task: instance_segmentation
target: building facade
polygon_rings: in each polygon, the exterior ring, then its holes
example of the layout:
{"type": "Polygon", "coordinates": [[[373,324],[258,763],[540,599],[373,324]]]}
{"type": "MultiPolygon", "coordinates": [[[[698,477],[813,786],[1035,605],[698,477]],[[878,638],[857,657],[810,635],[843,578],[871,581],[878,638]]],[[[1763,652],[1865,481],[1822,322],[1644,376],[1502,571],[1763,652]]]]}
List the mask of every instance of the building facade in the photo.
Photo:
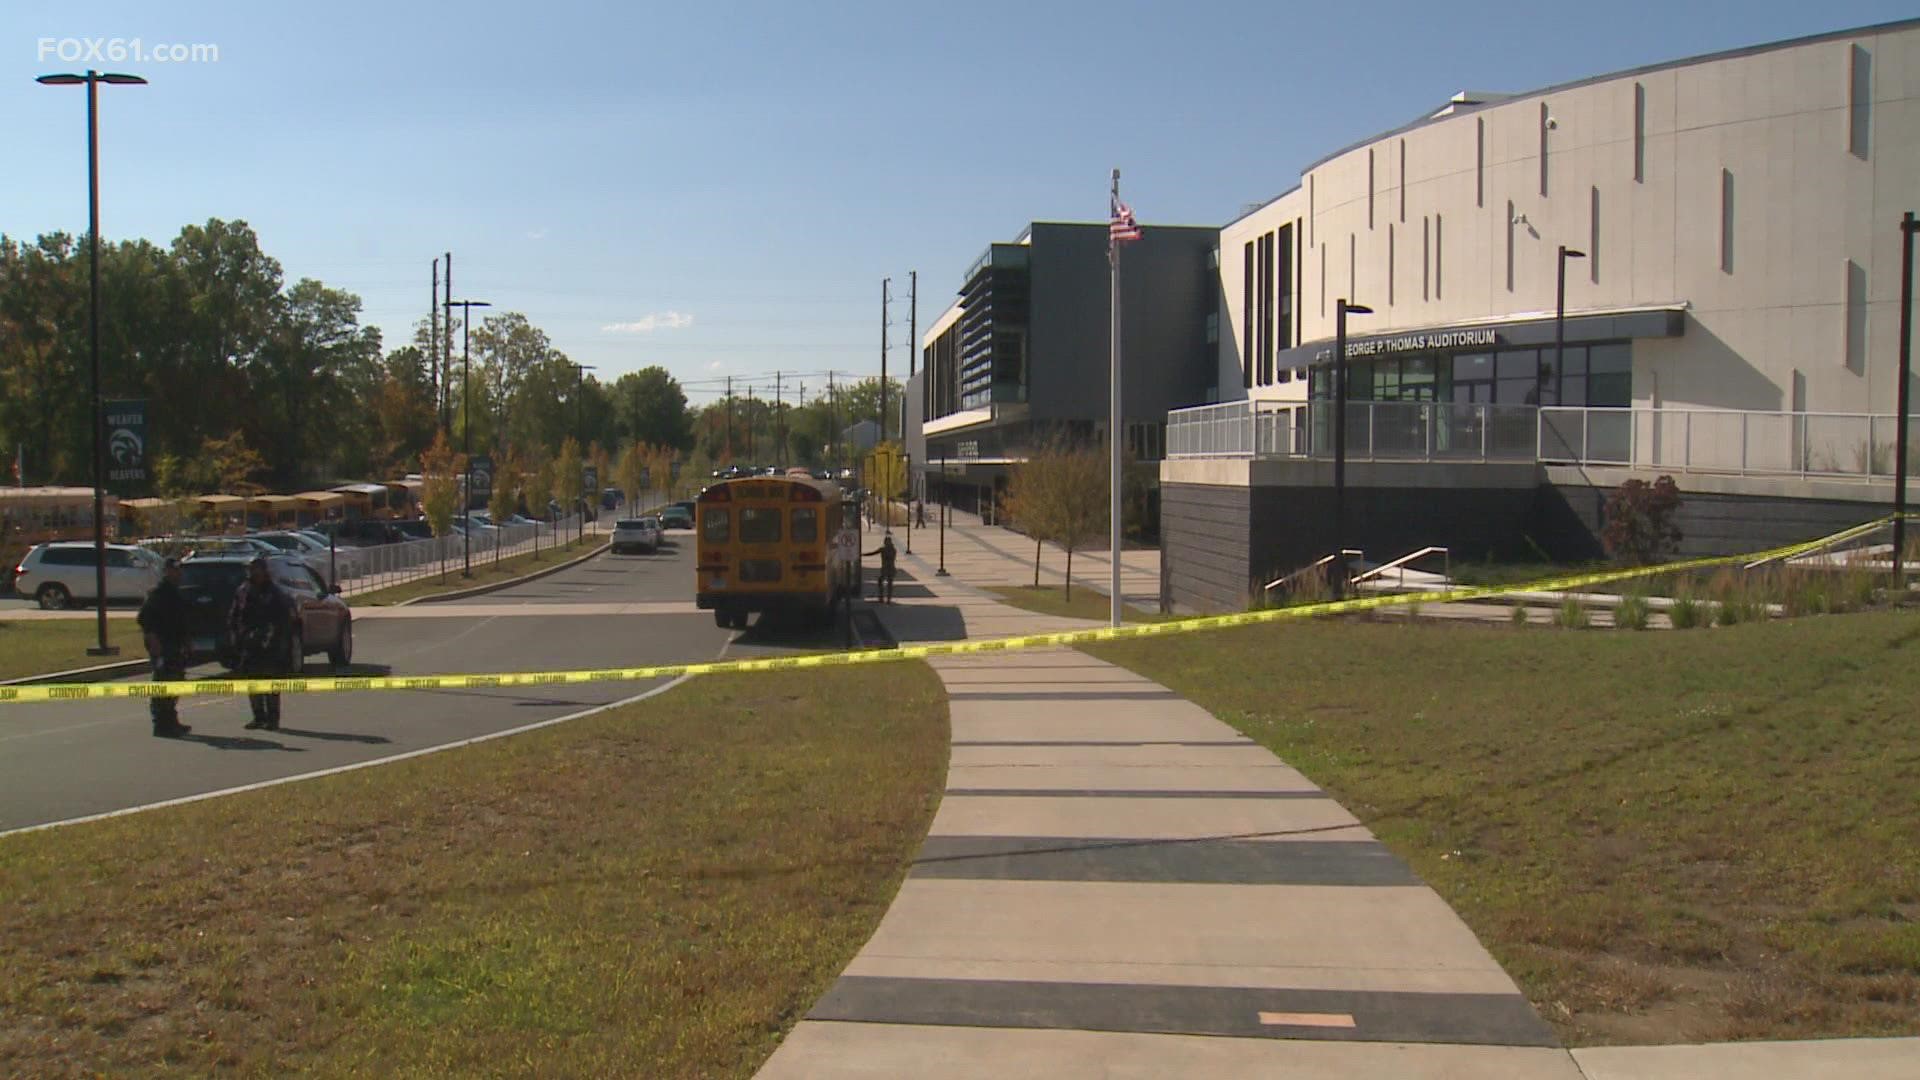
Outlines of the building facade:
{"type": "Polygon", "coordinates": [[[1688,493],[1690,549],[1724,549],[1874,516],[1890,494],[1887,465],[1896,392],[1901,213],[1920,208],[1920,19],[1713,54],[1518,94],[1464,92],[1414,121],[1310,164],[1296,186],[1219,230],[1217,400],[1242,404],[1172,418],[1174,453],[1161,469],[1168,602],[1187,609],[1240,607],[1263,576],[1305,563],[1337,542],[1324,511],[1330,408],[1336,308],[1342,298],[1372,308],[1348,321],[1348,453],[1361,460],[1350,543],[1384,559],[1427,543],[1463,548],[1455,557],[1544,549],[1564,558],[1595,554],[1600,495],[1626,477],[1673,473],[1688,493]]]}
{"type": "MultiPolygon", "coordinates": [[[[991,511],[991,502],[1005,487],[1009,468],[1050,437],[1104,440],[1108,415],[1110,300],[1106,224],[1035,222],[1011,243],[993,243],[965,273],[955,302],[924,332],[915,389],[926,464],[961,506],[991,511]]],[[[1219,230],[1210,227],[1148,226],[1140,240],[1125,246],[1122,257],[1122,410],[1128,447],[1143,461],[1161,458],[1166,413],[1216,398],[1217,350],[1208,333],[1216,318],[1213,252],[1219,230]]]]}

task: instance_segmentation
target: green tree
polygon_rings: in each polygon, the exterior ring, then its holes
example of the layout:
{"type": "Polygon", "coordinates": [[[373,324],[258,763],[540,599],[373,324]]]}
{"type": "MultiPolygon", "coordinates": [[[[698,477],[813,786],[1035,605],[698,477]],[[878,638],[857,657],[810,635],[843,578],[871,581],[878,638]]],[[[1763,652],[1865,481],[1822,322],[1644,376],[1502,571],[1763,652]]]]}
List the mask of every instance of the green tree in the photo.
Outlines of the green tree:
{"type": "Polygon", "coordinates": [[[620,435],[636,442],[685,450],[693,444],[693,426],[685,394],[679,384],[663,367],[649,366],[638,371],[620,375],[610,390],[620,435]]]}
{"type": "MultiPolygon", "coordinates": [[[[488,508],[491,521],[498,526],[515,513],[519,502],[523,480],[523,464],[510,446],[495,462],[488,508]]],[[[495,564],[499,562],[503,545],[495,544],[495,564]]]]}
{"type": "Polygon", "coordinates": [[[572,507],[584,491],[582,451],[579,444],[570,436],[563,440],[559,452],[553,460],[553,495],[561,500],[563,507],[572,507]]]}

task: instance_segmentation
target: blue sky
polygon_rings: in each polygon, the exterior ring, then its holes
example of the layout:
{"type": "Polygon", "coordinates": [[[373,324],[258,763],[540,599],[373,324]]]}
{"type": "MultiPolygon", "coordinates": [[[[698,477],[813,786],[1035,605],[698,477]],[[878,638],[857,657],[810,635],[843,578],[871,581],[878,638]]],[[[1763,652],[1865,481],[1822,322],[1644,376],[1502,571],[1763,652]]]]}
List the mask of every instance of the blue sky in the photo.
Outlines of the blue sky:
{"type": "Polygon", "coordinates": [[[39,56],[43,37],[218,45],[217,63],[102,65],[146,75],[152,86],[102,90],[103,235],[168,241],[181,225],[215,216],[248,220],[292,279],[309,275],[362,296],[367,319],[397,345],[428,307],[431,259],[452,249],[458,294],[522,311],[604,378],[656,362],[688,381],[786,371],[878,372],[880,278],[895,277],[893,365],[907,366],[907,271],[920,271],[922,328],[948,304],[967,263],[1032,220],[1102,218],[1108,168],[1123,168],[1123,192],[1145,223],[1217,224],[1297,182],[1300,167],[1326,152],[1414,117],[1459,89],[1520,90],[1688,55],[1912,16],[1911,0],[1675,2],[1300,5],[1263,0],[1142,4],[1065,2],[596,4],[475,0],[460,4],[88,3],[10,0],[0,12],[0,98],[9,147],[0,230],[18,236],[85,227],[83,94],[33,85],[33,75],[88,66],[39,56]]]}

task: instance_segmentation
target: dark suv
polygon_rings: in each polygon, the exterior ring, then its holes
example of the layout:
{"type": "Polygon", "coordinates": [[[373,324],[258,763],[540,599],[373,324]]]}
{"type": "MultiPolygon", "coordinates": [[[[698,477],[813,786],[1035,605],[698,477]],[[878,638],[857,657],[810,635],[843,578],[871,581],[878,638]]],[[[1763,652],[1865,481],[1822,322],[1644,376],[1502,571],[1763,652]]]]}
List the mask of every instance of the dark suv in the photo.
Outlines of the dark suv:
{"type": "MultiPolygon", "coordinates": [[[[282,555],[268,557],[269,572],[276,585],[287,595],[294,612],[290,669],[300,671],[307,655],[324,651],[337,668],[351,663],[353,648],[351,612],[347,604],[302,558],[282,555]]],[[[182,588],[190,607],[191,658],[195,663],[214,659],[231,669],[239,664],[238,650],[229,634],[228,617],[238,586],[245,580],[251,556],[236,554],[193,555],[182,562],[182,588]]]]}

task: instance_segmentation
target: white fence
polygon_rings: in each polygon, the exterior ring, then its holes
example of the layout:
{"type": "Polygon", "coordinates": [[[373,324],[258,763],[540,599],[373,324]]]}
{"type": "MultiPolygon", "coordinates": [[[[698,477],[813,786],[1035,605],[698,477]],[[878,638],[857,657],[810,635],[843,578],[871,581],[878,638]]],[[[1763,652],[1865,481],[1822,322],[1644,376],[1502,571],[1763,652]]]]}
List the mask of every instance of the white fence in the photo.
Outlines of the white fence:
{"type": "MultiPolygon", "coordinates": [[[[1351,460],[1454,461],[1517,461],[1633,467],[1659,471],[1886,481],[1894,476],[1896,420],[1891,414],[1826,413],[1548,406],[1365,401],[1347,403],[1345,452],[1351,460]]],[[[1328,457],[1332,456],[1332,402],[1318,400],[1310,403],[1230,402],[1169,412],[1167,431],[1167,458],[1328,457]]],[[[1920,437],[1910,450],[1909,477],[1920,480],[1920,437]]]]}
{"type": "MultiPolygon", "coordinates": [[[[476,529],[467,541],[457,533],[443,537],[361,547],[337,547],[339,579],[343,594],[351,596],[446,573],[458,574],[469,560],[477,567],[505,558],[546,550],[575,537],[582,530],[582,519],[575,514],[551,523],[503,526],[493,529],[476,529]]],[[[585,522],[585,531],[591,535],[598,526],[592,518],[585,522]]]]}
{"type": "MultiPolygon", "coordinates": [[[[1353,460],[1445,461],[1534,461],[1538,442],[1534,407],[1485,404],[1359,401],[1346,404],[1346,455],[1353,460]]],[[[1334,403],[1326,401],[1296,404],[1240,401],[1169,412],[1167,442],[1168,458],[1237,457],[1332,457],[1334,403]]]]}
{"type": "MultiPolygon", "coordinates": [[[[1854,480],[1864,482],[1891,480],[1895,472],[1896,418],[1889,414],[1736,411],[1669,409],[1547,407],[1540,410],[1540,458],[1543,462],[1633,467],[1676,473],[1710,473],[1854,480]]],[[[1920,447],[1909,447],[1909,478],[1920,476],[1920,447]]]]}

